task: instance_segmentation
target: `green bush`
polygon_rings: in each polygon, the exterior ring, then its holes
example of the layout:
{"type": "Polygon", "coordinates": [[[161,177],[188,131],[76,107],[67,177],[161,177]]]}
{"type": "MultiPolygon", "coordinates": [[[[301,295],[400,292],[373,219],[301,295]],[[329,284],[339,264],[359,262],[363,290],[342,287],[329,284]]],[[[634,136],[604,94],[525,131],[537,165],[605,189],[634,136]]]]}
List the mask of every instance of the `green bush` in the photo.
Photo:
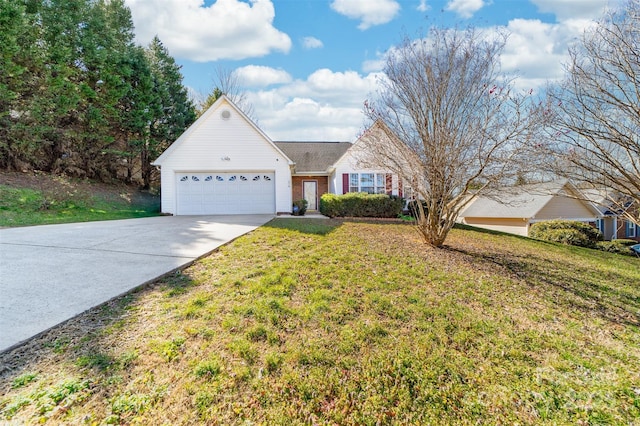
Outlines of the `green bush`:
{"type": "Polygon", "coordinates": [[[331,217],[365,217],[388,218],[396,218],[401,214],[404,204],[404,200],[399,197],[382,194],[352,193],[348,193],[343,195],[329,194],[324,194],[320,200],[320,211],[323,215],[331,217]]]}
{"type": "Polygon", "coordinates": [[[549,221],[539,222],[532,225],[529,232],[530,237],[546,241],[557,242],[568,245],[584,247],[595,248],[598,242],[603,240],[601,232],[588,224],[576,221],[564,220],[553,220],[549,221]]]}
{"type": "Polygon", "coordinates": [[[636,244],[638,243],[634,240],[618,239],[617,240],[607,241],[602,241],[597,243],[597,248],[600,250],[620,254],[632,255],[633,253],[629,246],[636,244]]]}
{"type": "Polygon", "coordinates": [[[296,216],[303,216],[306,212],[308,205],[308,201],[304,199],[300,199],[293,202],[293,205],[292,214],[296,216]]]}

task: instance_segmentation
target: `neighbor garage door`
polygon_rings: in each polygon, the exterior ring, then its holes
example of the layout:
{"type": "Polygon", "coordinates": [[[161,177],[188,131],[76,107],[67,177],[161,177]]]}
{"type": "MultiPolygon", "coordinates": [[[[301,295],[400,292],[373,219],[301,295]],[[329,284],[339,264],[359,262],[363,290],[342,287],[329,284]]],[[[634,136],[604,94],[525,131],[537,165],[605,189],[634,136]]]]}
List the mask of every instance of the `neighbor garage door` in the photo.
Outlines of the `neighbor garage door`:
{"type": "Polygon", "coordinates": [[[275,210],[275,177],[273,172],[226,172],[190,173],[186,172],[176,174],[177,196],[177,215],[229,214],[273,214],[275,210]]]}

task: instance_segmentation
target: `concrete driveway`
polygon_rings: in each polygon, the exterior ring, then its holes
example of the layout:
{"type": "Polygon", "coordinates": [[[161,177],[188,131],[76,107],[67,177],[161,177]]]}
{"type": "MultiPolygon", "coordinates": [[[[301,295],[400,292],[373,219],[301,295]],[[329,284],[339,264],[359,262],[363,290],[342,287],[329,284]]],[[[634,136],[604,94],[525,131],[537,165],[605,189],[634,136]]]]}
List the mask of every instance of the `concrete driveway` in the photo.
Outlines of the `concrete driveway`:
{"type": "Polygon", "coordinates": [[[235,215],[231,216],[189,216],[161,217],[0,229],[0,352],[7,350],[44,331],[89,309],[127,292],[164,274],[191,262],[220,246],[262,225],[274,217],[270,215],[235,215]]]}

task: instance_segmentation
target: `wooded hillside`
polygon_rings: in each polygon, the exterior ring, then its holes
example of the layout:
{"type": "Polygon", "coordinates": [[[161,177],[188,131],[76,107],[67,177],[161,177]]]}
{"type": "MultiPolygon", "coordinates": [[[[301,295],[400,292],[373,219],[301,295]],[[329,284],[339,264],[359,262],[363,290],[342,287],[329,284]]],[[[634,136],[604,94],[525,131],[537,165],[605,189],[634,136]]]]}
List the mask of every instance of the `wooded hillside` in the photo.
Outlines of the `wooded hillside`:
{"type": "Polygon", "coordinates": [[[149,163],[195,120],[195,109],[182,82],[180,68],[157,37],[146,47],[136,46],[131,15],[123,0],[0,0],[0,167],[11,170],[34,169],[108,181],[116,178],[127,182],[138,181],[146,188],[150,185],[153,170],[149,163]]]}

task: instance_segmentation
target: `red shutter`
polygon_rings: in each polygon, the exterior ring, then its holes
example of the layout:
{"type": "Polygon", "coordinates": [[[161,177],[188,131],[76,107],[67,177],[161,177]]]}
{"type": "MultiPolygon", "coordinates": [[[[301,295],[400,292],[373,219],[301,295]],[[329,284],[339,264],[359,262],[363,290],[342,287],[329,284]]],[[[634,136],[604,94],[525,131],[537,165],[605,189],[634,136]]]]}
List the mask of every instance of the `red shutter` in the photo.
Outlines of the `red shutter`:
{"type": "Polygon", "coordinates": [[[385,176],[385,190],[387,195],[392,195],[392,174],[388,173],[385,176]]]}
{"type": "Polygon", "coordinates": [[[342,184],[342,188],[343,194],[345,194],[349,192],[349,175],[348,173],[344,173],[342,176],[343,180],[342,184]]]}
{"type": "Polygon", "coordinates": [[[401,177],[399,177],[398,182],[398,193],[399,197],[403,197],[403,182],[401,177]]]}

